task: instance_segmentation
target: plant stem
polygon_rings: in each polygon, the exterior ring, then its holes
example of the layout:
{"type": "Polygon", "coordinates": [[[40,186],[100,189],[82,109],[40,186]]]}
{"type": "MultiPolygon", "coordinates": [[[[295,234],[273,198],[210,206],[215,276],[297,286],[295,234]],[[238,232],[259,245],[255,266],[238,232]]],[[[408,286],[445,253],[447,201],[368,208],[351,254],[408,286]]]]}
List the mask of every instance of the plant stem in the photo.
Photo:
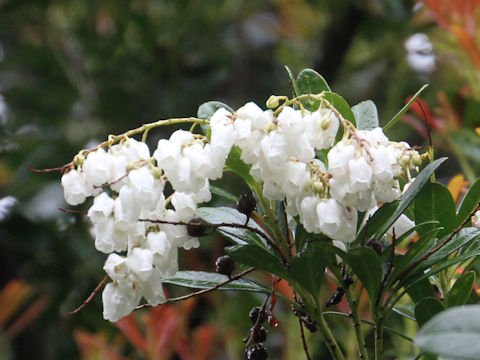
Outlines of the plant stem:
{"type": "Polygon", "coordinates": [[[354,283],[347,288],[346,295],[345,293],[350,310],[350,317],[352,318],[355,331],[356,338],[358,346],[359,354],[360,359],[369,360],[365,339],[361,325],[360,315],[358,309],[358,301],[354,291],[354,283]]]}
{"type": "Polygon", "coordinates": [[[346,360],[333,334],[324,317],[322,313],[315,312],[315,320],[317,321],[317,325],[319,329],[322,333],[324,337],[324,341],[325,341],[330,352],[332,356],[335,360],[346,360]]]}
{"type": "Polygon", "coordinates": [[[381,314],[377,318],[376,325],[374,329],[375,337],[375,360],[380,360],[382,359],[383,347],[383,315],[381,314]]]}

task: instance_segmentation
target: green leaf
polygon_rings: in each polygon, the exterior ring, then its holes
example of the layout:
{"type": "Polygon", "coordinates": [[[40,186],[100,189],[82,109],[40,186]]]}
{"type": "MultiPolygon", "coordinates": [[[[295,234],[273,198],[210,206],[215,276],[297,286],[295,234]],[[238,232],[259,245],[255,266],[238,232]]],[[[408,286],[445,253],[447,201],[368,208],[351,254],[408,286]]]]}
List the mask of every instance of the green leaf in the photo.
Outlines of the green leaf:
{"type": "Polygon", "coordinates": [[[297,222],[297,225],[295,231],[295,244],[297,253],[301,251],[302,251],[307,239],[311,238],[313,236],[312,234],[307,232],[301,223],[297,222]]]}
{"type": "Polygon", "coordinates": [[[209,120],[217,110],[221,108],[225,108],[228,111],[233,114],[235,111],[227,105],[221,102],[215,101],[209,101],[199,106],[197,113],[198,118],[202,119],[209,120]]]}
{"type": "MultiPolygon", "coordinates": [[[[217,101],[209,101],[199,106],[198,110],[197,111],[197,117],[201,119],[210,120],[210,119],[217,110],[221,108],[225,108],[228,111],[233,114],[235,111],[225,104],[217,101]]],[[[205,124],[201,124],[200,126],[204,134],[207,134],[209,137],[209,125],[205,124]]]]}
{"type": "Polygon", "coordinates": [[[272,273],[286,280],[290,280],[290,277],[286,269],[280,261],[280,259],[273,255],[263,248],[255,245],[246,244],[248,245],[238,245],[229,247],[224,250],[236,261],[245,265],[249,266],[272,273]]]}
{"type": "Polygon", "coordinates": [[[476,275],[475,272],[468,272],[461,275],[455,282],[453,286],[450,290],[447,296],[447,307],[451,307],[465,305],[469,299],[476,279],[476,275]]]}
{"type": "Polygon", "coordinates": [[[376,252],[370,248],[364,247],[360,247],[350,251],[345,255],[345,259],[365,288],[368,294],[371,304],[375,304],[382,278],[382,266],[380,258],[376,252]]]}
{"type": "Polygon", "coordinates": [[[345,119],[350,121],[351,122],[356,126],[356,122],[355,117],[349,105],[345,99],[339,95],[333,92],[327,91],[324,94],[324,98],[332,104],[340,113],[345,119]]]}
{"type": "Polygon", "coordinates": [[[301,71],[296,80],[297,89],[298,91],[298,95],[307,94],[319,94],[324,91],[331,91],[327,83],[323,77],[315,71],[311,69],[305,69],[301,71]]]}
{"type": "Polygon", "coordinates": [[[295,96],[298,96],[299,94],[298,87],[294,76],[290,68],[286,65],[285,64],[285,68],[288,74],[293,91],[295,96]]]}
{"type": "Polygon", "coordinates": [[[435,297],[435,294],[434,289],[432,285],[429,281],[429,280],[425,278],[425,279],[422,280],[417,282],[405,290],[414,303],[417,303],[421,301],[426,298],[433,297],[435,297]]]}
{"type": "MultiPolygon", "coordinates": [[[[235,209],[227,207],[201,207],[196,210],[196,213],[199,218],[211,224],[230,223],[245,225],[246,220],[246,216],[235,209]]],[[[225,227],[218,227],[217,231],[229,239],[236,244],[242,245],[247,243],[256,245],[265,248],[267,247],[266,242],[262,237],[253,232],[243,228],[225,227]]],[[[264,233],[264,230],[256,223],[250,219],[247,225],[264,233]]]]}
{"type": "Polygon", "coordinates": [[[250,187],[250,188],[254,188],[257,184],[253,177],[249,174],[250,166],[243,162],[240,157],[241,151],[237,146],[233,146],[227,159],[225,164],[228,170],[230,170],[234,172],[242,178],[250,187]]]}
{"type": "Polygon", "coordinates": [[[412,274],[414,275],[413,279],[411,278],[404,282],[411,284],[405,286],[406,289],[414,285],[423,280],[428,278],[449,267],[456,264],[467,260],[472,257],[480,255],[480,251],[476,250],[478,251],[467,252],[450,259],[438,264],[434,268],[427,272],[423,273],[423,275],[418,275],[412,274]]]}
{"type": "Polygon", "coordinates": [[[299,284],[312,294],[315,299],[318,297],[322,284],[322,280],[325,274],[325,269],[334,257],[335,255],[328,243],[317,241],[318,242],[308,243],[303,251],[299,252],[295,258],[290,262],[289,271],[292,278],[299,284]]]}
{"type": "Polygon", "coordinates": [[[407,208],[410,204],[416,197],[434,172],[447,158],[443,157],[434,161],[426,166],[416,177],[412,184],[408,188],[402,196],[399,204],[394,213],[379,229],[375,235],[377,239],[383,236],[396,220],[407,208]]]}
{"type": "Polygon", "coordinates": [[[415,309],[415,317],[419,326],[422,326],[435,315],[440,312],[444,310],[444,306],[438,299],[431,297],[422,300],[416,304],[415,309]]]}
{"type": "Polygon", "coordinates": [[[456,225],[459,226],[469,215],[476,207],[480,201],[480,178],[475,181],[475,182],[470,188],[460,204],[458,212],[456,221],[456,225]]]}
{"type": "Polygon", "coordinates": [[[429,84],[425,84],[419,89],[405,106],[383,127],[383,131],[386,132],[396,123],[400,120],[402,116],[406,113],[413,103],[428,85],[429,84]]]}
{"type": "MultiPolygon", "coordinates": [[[[162,280],[163,283],[172,284],[190,288],[205,289],[213,287],[226,281],[229,279],[227,276],[219,274],[200,271],[179,271],[173,277],[162,280]]],[[[231,282],[220,287],[219,290],[232,290],[243,291],[260,292],[266,294],[270,294],[271,292],[269,288],[250,280],[244,279],[239,279],[231,282]]]]}
{"type": "MultiPolygon", "coordinates": [[[[464,247],[474,241],[480,240],[480,230],[474,227],[461,229],[446,245],[445,245],[438,251],[427,259],[424,263],[424,267],[427,268],[447,259],[447,257],[455,251],[459,249],[464,247]]],[[[443,241],[448,235],[447,234],[444,238],[439,240],[439,242],[443,241]]]]}
{"type": "Polygon", "coordinates": [[[215,194],[225,199],[235,203],[237,202],[237,197],[229,192],[226,191],[222,189],[212,185],[210,185],[210,189],[211,193],[215,194]]]}
{"type": "Polygon", "coordinates": [[[416,321],[414,310],[415,310],[415,306],[410,304],[398,304],[392,308],[393,311],[398,314],[408,319],[416,321]]]}
{"type": "Polygon", "coordinates": [[[449,359],[468,360],[472,360],[479,359],[480,349],[480,305],[467,305],[467,306],[451,308],[436,315],[423,326],[419,331],[414,341],[419,348],[449,359]]]}
{"type": "Polygon", "coordinates": [[[371,130],[379,127],[379,122],[377,109],[373,101],[369,100],[366,100],[352,107],[351,109],[355,117],[358,130],[371,130]]]}
{"type": "MultiPolygon", "coordinates": [[[[456,221],[455,204],[450,192],[445,186],[439,183],[427,183],[423,188],[415,199],[414,205],[415,223],[423,223],[429,221],[438,221],[444,229],[439,232],[438,236],[441,237],[451,232],[455,227],[456,221]]],[[[430,225],[417,230],[421,237],[423,233],[427,232],[436,226],[432,224],[430,225]]]]}
{"type": "Polygon", "coordinates": [[[396,201],[395,202],[383,204],[380,208],[376,210],[374,214],[368,219],[365,225],[359,233],[354,243],[355,244],[362,242],[366,242],[371,239],[386,222],[392,217],[396,210],[400,202],[396,201]]]}

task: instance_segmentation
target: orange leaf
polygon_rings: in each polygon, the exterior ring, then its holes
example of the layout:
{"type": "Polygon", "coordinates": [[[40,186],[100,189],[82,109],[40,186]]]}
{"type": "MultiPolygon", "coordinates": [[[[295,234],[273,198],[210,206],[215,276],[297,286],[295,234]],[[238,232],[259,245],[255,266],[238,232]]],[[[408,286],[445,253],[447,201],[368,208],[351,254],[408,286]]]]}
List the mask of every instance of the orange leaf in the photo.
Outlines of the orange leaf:
{"type": "Polygon", "coordinates": [[[133,313],[121,319],[114,324],[120,329],[127,339],[131,342],[134,347],[143,351],[147,351],[147,344],[145,339],[141,333],[138,327],[135,319],[133,313]]]}
{"type": "Polygon", "coordinates": [[[463,175],[460,174],[453,177],[449,182],[447,186],[448,190],[449,190],[453,198],[455,203],[458,203],[458,201],[463,193],[465,193],[466,185],[467,187],[468,183],[465,179],[463,175]]]}
{"type": "Polygon", "coordinates": [[[22,281],[17,279],[13,279],[8,282],[3,288],[0,293],[0,328],[4,327],[5,325],[21,305],[23,305],[31,293],[31,288],[27,284],[22,281]]]}
{"type": "Polygon", "coordinates": [[[213,358],[209,355],[212,350],[214,344],[217,328],[215,324],[206,325],[200,326],[196,328],[193,334],[193,354],[195,354],[195,360],[207,360],[213,358]]]}

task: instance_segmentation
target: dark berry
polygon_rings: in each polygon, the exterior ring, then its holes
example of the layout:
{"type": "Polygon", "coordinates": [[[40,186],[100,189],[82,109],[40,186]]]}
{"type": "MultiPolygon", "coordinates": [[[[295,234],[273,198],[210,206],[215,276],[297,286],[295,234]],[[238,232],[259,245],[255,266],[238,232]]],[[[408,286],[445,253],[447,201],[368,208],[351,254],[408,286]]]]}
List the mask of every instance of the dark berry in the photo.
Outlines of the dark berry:
{"type": "Polygon", "coordinates": [[[254,210],[256,206],[256,200],[254,196],[250,193],[245,193],[247,194],[242,194],[238,199],[236,206],[237,210],[242,213],[249,217],[254,210]]]}
{"type": "Polygon", "coordinates": [[[369,241],[368,241],[366,245],[366,246],[371,248],[380,256],[381,256],[383,251],[382,244],[378,241],[373,239],[369,241]]]}
{"type": "Polygon", "coordinates": [[[258,330],[253,329],[253,341],[256,343],[264,342],[266,339],[267,335],[267,331],[262,325],[261,327],[257,329],[258,330]]]}
{"type": "Polygon", "coordinates": [[[264,360],[268,358],[268,355],[265,346],[261,343],[255,343],[257,344],[250,345],[246,350],[247,360],[264,360]]]}
{"type": "Polygon", "coordinates": [[[206,226],[201,219],[195,218],[190,220],[187,224],[187,232],[189,236],[195,237],[199,237],[204,236],[207,228],[206,226]]]}
{"type": "Polygon", "coordinates": [[[230,277],[235,268],[235,262],[227,255],[225,255],[218,258],[217,259],[215,263],[216,267],[216,271],[221,274],[230,277]]]}
{"type": "Polygon", "coordinates": [[[315,320],[311,319],[308,315],[303,319],[303,323],[306,328],[312,333],[317,331],[317,328],[315,320]]]}
{"type": "Polygon", "coordinates": [[[349,275],[345,274],[343,277],[343,282],[345,286],[345,288],[347,288],[351,285],[352,285],[354,281],[353,282],[353,278],[349,275]]]}
{"type": "Polygon", "coordinates": [[[252,323],[254,324],[257,322],[257,318],[260,316],[259,322],[262,323],[266,321],[267,319],[267,313],[266,315],[265,311],[261,311],[261,307],[257,306],[253,308],[252,309],[249,314],[249,317],[252,323]]]}
{"type": "Polygon", "coordinates": [[[326,308],[327,307],[338,304],[342,299],[343,296],[345,292],[343,288],[339,287],[332,293],[326,304],[326,308]]]}

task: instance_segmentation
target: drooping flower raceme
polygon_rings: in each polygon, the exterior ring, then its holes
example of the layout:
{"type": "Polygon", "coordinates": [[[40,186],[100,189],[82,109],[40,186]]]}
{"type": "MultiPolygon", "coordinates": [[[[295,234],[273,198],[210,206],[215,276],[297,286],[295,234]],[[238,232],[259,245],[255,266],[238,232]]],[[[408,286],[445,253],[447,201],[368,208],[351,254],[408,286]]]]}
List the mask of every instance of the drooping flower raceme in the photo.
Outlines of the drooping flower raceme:
{"type": "Polygon", "coordinates": [[[193,220],[198,204],[211,200],[210,181],[221,178],[227,157],[235,145],[241,150],[241,160],[250,166],[250,173],[262,186],[264,198],[285,201],[288,215],[296,217],[308,232],[322,234],[344,245],[356,237],[357,211],[368,211],[379,203],[394,201],[400,196],[399,176],[419,165],[420,156],[406,144],[389,141],[380,128],[359,131],[345,122],[333,108],[324,105],[313,112],[284,105],[276,111],[264,110],[250,101],[233,113],[221,107],[210,117],[210,138],[182,130],[175,131],[168,139],[160,139],[152,155],[146,143],[127,137],[117,143],[109,143],[94,150],[79,153],[70,169],[62,178],[66,202],[72,205],[82,204],[89,196],[94,198],[87,215],[91,221],[96,249],[108,255],[104,268],[112,281],[103,290],[104,318],[114,322],[128,314],[144,299],[151,306],[165,302],[162,280],[178,272],[178,248],[191,249],[199,246],[198,239],[189,235],[186,227],[173,224],[193,220]],[[342,138],[338,139],[341,126],[344,130],[342,138]],[[171,194],[165,194],[165,188],[174,190],[171,194]],[[319,151],[328,156],[318,158],[319,151]]]}

